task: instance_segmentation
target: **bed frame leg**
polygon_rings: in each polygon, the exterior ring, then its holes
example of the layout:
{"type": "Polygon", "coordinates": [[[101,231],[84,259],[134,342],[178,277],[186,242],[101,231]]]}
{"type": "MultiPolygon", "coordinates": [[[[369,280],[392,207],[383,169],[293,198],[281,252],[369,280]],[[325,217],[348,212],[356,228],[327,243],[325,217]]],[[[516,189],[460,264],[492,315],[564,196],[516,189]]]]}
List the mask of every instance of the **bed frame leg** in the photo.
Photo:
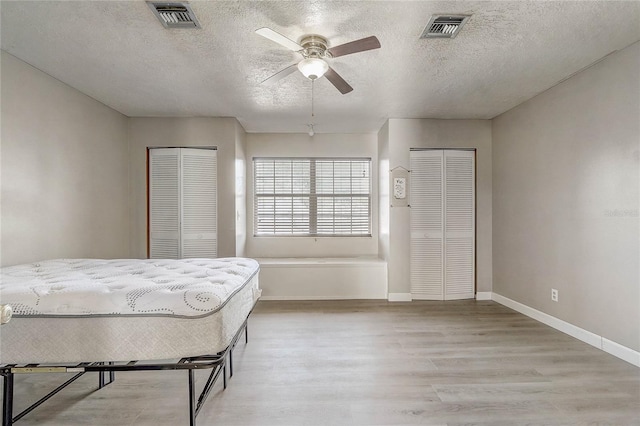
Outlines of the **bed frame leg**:
{"type": "MultiPolygon", "coordinates": [[[[229,351],[229,377],[230,379],[233,375],[233,350],[235,347],[235,343],[233,343],[230,348],[229,351]]],[[[245,340],[245,344],[249,343],[248,342],[248,326],[246,323],[244,327],[245,340]]],[[[226,382],[226,375],[225,377],[225,384],[226,382]]],[[[226,366],[225,368],[225,373],[226,371],[226,366]]],[[[225,385],[225,390],[226,388],[226,383],[225,385]]]]}
{"type": "MultiPolygon", "coordinates": [[[[111,383],[115,381],[115,371],[111,370],[109,372],[109,383],[111,383]]],[[[107,364],[111,365],[114,365],[114,362],[110,362],[107,364]]]]}
{"type": "MultiPolygon", "coordinates": [[[[98,384],[98,389],[102,389],[105,385],[105,382],[104,377],[105,373],[103,371],[99,371],[98,374],[99,383],[98,384]]],[[[103,362],[99,362],[98,365],[102,365],[104,364],[103,362]]]]}
{"type": "Polygon", "coordinates": [[[196,426],[196,416],[195,395],[195,388],[194,369],[188,369],[189,393],[189,410],[190,426],[196,426]]]}
{"type": "Polygon", "coordinates": [[[13,423],[13,410],[14,378],[14,374],[10,371],[6,371],[2,373],[3,377],[3,415],[2,426],[11,426],[13,423]]]}
{"type": "MultiPolygon", "coordinates": [[[[107,371],[100,371],[98,372],[99,376],[98,375],[99,381],[99,385],[98,389],[101,389],[107,385],[111,384],[115,379],[115,373],[113,370],[109,370],[111,371],[108,371],[109,375],[109,379],[108,383],[105,379],[106,377],[107,371]]],[[[105,364],[104,362],[100,362],[97,364],[101,366],[105,364]]],[[[108,365],[114,365],[114,362],[108,362],[108,365]]]]}
{"type": "Polygon", "coordinates": [[[223,389],[226,389],[227,387],[227,364],[226,357],[225,357],[222,368],[223,380],[223,389]]]}

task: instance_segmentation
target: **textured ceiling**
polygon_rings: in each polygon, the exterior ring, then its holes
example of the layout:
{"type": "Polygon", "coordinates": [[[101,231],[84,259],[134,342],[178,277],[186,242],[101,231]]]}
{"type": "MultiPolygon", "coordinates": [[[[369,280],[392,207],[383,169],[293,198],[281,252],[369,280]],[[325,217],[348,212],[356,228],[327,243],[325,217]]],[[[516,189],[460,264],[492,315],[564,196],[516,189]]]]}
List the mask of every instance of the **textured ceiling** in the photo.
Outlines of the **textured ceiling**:
{"type": "Polygon", "coordinates": [[[640,2],[580,1],[414,2],[351,1],[339,2],[311,1],[190,1],[203,29],[164,29],[144,1],[4,1],[0,2],[2,49],[128,116],[236,116],[248,132],[304,132],[310,120],[311,82],[297,72],[271,86],[259,85],[262,80],[300,59],[299,55],[255,34],[254,30],[267,26],[297,41],[305,34],[317,33],[327,37],[332,46],[375,34],[383,45],[380,49],[332,59],[329,63],[355,90],[343,96],[324,78],[315,83],[316,132],[376,132],[387,118],[492,118],[543,91],[608,54],[640,40],[640,2]],[[418,39],[431,15],[435,13],[467,14],[472,15],[456,39],[418,39]]]}

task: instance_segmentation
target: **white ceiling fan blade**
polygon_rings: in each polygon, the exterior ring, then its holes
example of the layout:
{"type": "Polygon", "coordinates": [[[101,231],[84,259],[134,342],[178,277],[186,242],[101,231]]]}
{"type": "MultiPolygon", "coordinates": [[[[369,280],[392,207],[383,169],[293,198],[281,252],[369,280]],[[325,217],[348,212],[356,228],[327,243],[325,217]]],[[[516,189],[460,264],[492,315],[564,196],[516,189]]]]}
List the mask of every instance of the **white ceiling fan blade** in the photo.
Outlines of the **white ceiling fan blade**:
{"type": "Polygon", "coordinates": [[[281,34],[269,28],[264,27],[257,30],[255,32],[260,35],[285,47],[293,51],[299,51],[303,49],[303,47],[281,34]]]}
{"type": "Polygon", "coordinates": [[[289,66],[280,71],[268,78],[261,82],[260,84],[271,85],[289,75],[297,70],[297,63],[289,66]]]}

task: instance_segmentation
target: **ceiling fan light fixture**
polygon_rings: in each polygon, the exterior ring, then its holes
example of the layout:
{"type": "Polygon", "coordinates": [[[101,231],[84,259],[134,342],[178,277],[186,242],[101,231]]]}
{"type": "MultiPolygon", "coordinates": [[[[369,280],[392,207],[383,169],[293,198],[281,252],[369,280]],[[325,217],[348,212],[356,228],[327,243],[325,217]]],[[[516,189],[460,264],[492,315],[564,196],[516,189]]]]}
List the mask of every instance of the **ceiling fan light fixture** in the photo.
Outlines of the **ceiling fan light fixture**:
{"type": "Polygon", "coordinates": [[[325,60],[318,58],[313,57],[307,58],[299,62],[298,68],[303,75],[309,79],[314,80],[321,77],[328,71],[329,67],[325,60]]]}

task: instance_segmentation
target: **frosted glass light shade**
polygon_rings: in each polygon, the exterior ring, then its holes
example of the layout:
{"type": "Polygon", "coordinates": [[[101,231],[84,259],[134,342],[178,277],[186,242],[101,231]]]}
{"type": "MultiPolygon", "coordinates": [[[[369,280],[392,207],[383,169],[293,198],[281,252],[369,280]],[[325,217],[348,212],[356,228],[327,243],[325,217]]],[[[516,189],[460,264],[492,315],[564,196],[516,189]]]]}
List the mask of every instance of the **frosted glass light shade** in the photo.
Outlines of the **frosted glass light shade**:
{"type": "Polygon", "coordinates": [[[323,60],[319,58],[306,58],[299,62],[298,67],[301,73],[306,77],[312,80],[314,80],[321,77],[325,74],[329,67],[327,63],[323,60]]]}

